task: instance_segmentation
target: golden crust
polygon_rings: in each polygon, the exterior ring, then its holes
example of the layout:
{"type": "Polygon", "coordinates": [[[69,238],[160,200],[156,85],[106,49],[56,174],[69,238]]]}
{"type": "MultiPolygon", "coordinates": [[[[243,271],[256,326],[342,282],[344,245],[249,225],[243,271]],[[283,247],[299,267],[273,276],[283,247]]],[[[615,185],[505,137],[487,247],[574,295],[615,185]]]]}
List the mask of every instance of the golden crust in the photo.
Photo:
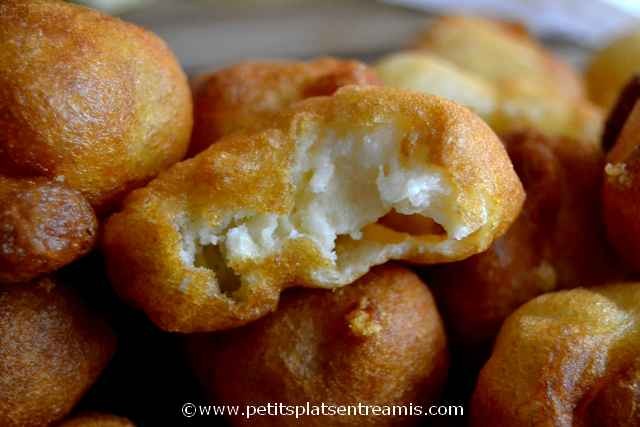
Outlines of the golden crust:
{"type": "Polygon", "coordinates": [[[511,84],[516,80],[524,78],[532,82],[540,90],[552,95],[559,95],[571,98],[581,98],[584,94],[583,82],[578,74],[568,65],[556,57],[528,34],[525,28],[519,25],[477,17],[461,16],[445,16],[435,21],[415,42],[417,48],[427,50],[444,58],[462,68],[498,85],[511,84]]]}
{"type": "Polygon", "coordinates": [[[640,270],[640,224],[638,220],[640,213],[640,159],[639,155],[640,139],[640,104],[636,101],[612,149],[608,154],[603,183],[603,206],[605,221],[609,238],[621,257],[627,261],[636,271],[640,270]]]}
{"type": "Polygon", "coordinates": [[[27,282],[42,274],[52,272],[85,254],[92,248],[96,240],[97,222],[92,208],[80,193],[63,185],[50,182],[44,178],[36,179],[13,179],[0,176],[0,283],[10,283],[27,282]]]}
{"type": "Polygon", "coordinates": [[[72,418],[61,423],[56,427],[135,427],[135,425],[130,421],[128,419],[108,414],[96,413],[86,413],[72,418]]]}
{"type": "Polygon", "coordinates": [[[585,75],[589,96],[593,101],[607,110],[611,108],[616,101],[620,91],[631,77],[640,71],[640,31],[626,34],[614,40],[609,44],[594,54],[587,68],[585,75]]]}
{"type": "Polygon", "coordinates": [[[518,75],[505,82],[496,82],[470,70],[465,69],[445,59],[427,51],[399,52],[384,58],[378,63],[375,69],[384,83],[390,86],[441,96],[471,108],[478,114],[499,134],[533,129],[548,135],[598,142],[603,121],[602,111],[584,99],[551,94],[546,90],[541,88],[539,83],[525,75],[518,75]]]}
{"type": "Polygon", "coordinates": [[[108,326],[86,309],[73,293],[46,278],[28,285],[0,290],[0,425],[8,427],[37,427],[49,424],[65,416],[94,382],[109,360],[115,349],[115,338],[108,326]]]}
{"type": "Polygon", "coordinates": [[[186,150],[192,126],[192,102],[186,77],[167,46],[154,35],[135,26],[82,7],[55,0],[5,0],[0,5],[0,173],[9,176],[42,176],[62,181],[70,187],[79,190],[96,209],[105,211],[131,189],[142,184],[163,169],[182,158],[186,150]]]}
{"type": "Polygon", "coordinates": [[[640,283],[624,283],[597,288],[572,290],[543,295],[527,303],[511,315],[504,324],[497,339],[491,358],[481,371],[471,404],[471,424],[479,426],[491,425],[510,426],[536,425],[609,426],[636,426],[640,420],[638,409],[639,366],[637,357],[640,351],[640,283]],[[606,420],[602,425],[598,420],[606,420]]]}
{"type": "Polygon", "coordinates": [[[503,236],[497,239],[487,251],[460,262],[436,267],[433,278],[436,288],[439,302],[453,339],[459,344],[472,347],[481,344],[487,344],[497,333],[505,318],[519,306],[541,294],[555,290],[595,285],[622,278],[622,269],[608,247],[600,211],[601,207],[599,191],[604,161],[602,151],[597,146],[527,133],[510,135],[504,138],[507,151],[523,184],[527,197],[520,216],[503,236]]]}
{"type": "MultiPolygon", "coordinates": [[[[216,399],[230,404],[253,405],[281,402],[291,405],[304,405],[308,402],[341,405],[396,405],[425,404],[438,398],[446,377],[448,357],[443,327],[429,289],[411,271],[392,265],[376,268],[350,286],[333,291],[321,290],[292,290],[286,293],[278,310],[272,314],[246,327],[234,330],[220,336],[206,336],[195,338],[190,344],[194,365],[204,386],[216,399]]],[[[420,421],[419,417],[331,416],[331,426],[396,426],[413,425],[420,421]]],[[[231,419],[233,425],[292,426],[301,422],[294,417],[263,417],[248,419],[241,417],[231,419]]],[[[327,426],[327,418],[309,416],[304,419],[306,426],[327,426]]]]}
{"type": "Polygon", "coordinates": [[[191,155],[203,150],[224,135],[236,130],[268,124],[279,111],[298,101],[314,96],[332,95],[339,88],[350,84],[359,85],[379,84],[374,72],[364,64],[357,61],[328,58],[321,58],[307,62],[293,61],[246,62],[196,78],[194,95],[194,128],[190,148],[191,155]]]}
{"type": "Polygon", "coordinates": [[[111,217],[105,228],[104,248],[112,282],[120,294],[142,308],[163,329],[187,331],[224,329],[251,321],[274,309],[281,289],[294,284],[315,287],[333,287],[349,284],[372,267],[389,259],[401,259],[423,264],[460,260],[487,248],[493,239],[504,232],[520,210],[524,195],[519,181],[499,140],[481,120],[465,109],[438,98],[385,88],[352,86],[341,89],[333,97],[318,97],[300,103],[274,120],[271,128],[253,133],[238,133],[225,138],[194,158],[178,164],[126,200],[123,211],[111,217]],[[415,235],[374,222],[394,210],[406,214],[422,213],[424,222],[440,222],[439,232],[415,235]]]}

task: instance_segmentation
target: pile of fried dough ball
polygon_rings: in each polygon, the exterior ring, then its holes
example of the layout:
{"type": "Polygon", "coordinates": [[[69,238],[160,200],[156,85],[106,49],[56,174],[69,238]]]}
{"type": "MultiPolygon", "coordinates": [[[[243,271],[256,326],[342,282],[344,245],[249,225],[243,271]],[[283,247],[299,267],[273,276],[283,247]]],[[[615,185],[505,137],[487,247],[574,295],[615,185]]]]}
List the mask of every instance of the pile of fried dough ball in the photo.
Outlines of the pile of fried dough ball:
{"type": "MultiPolygon", "coordinates": [[[[190,84],[173,54],[159,38],[143,29],[91,10],[57,0],[3,0],[0,5],[0,426],[126,427],[136,425],[122,414],[89,411],[76,407],[116,354],[118,338],[108,321],[119,314],[95,310],[64,272],[90,252],[104,261],[113,291],[166,333],[185,333],[184,352],[209,401],[236,405],[311,404],[400,406],[452,402],[465,405],[464,422],[473,425],[640,426],[640,283],[632,282],[640,270],[640,91],[639,35],[625,36],[594,56],[584,77],[545,48],[520,25],[477,17],[449,16],[436,19],[401,52],[392,53],[372,65],[345,59],[247,61],[194,78],[190,84]],[[474,386],[469,391],[455,383],[462,376],[474,386]]],[[[432,419],[398,416],[229,417],[230,425],[387,426],[430,425],[432,419]]]]}

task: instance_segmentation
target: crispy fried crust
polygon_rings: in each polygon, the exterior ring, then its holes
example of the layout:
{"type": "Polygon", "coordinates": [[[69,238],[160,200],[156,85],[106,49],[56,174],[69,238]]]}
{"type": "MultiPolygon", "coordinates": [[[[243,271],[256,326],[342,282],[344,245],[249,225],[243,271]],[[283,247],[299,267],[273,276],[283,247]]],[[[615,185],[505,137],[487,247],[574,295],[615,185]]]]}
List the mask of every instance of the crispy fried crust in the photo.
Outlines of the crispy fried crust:
{"type": "Polygon", "coordinates": [[[0,291],[0,425],[8,427],[45,426],[65,416],[93,383],[109,360],[115,349],[115,338],[108,326],[87,310],[71,291],[46,278],[30,284],[0,291]]]}
{"type": "Polygon", "coordinates": [[[80,193],[63,185],[50,182],[45,179],[13,179],[0,177],[0,283],[11,283],[26,282],[42,274],[54,271],[88,252],[95,243],[97,231],[97,221],[92,208],[80,193]]]}
{"type": "Polygon", "coordinates": [[[596,103],[606,109],[610,109],[615,103],[619,93],[624,86],[634,74],[640,72],[640,31],[626,34],[614,40],[608,45],[594,54],[585,74],[589,97],[596,103]]]}
{"type": "Polygon", "coordinates": [[[332,95],[339,88],[348,85],[367,85],[380,83],[373,71],[364,64],[356,61],[322,58],[307,62],[293,61],[246,62],[196,78],[196,89],[194,93],[194,128],[190,148],[191,155],[203,150],[224,135],[236,130],[269,124],[277,112],[300,100],[314,96],[332,95]]]}
{"type": "MultiPolygon", "coordinates": [[[[636,271],[640,271],[640,216],[640,102],[636,101],[629,113],[615,144],[608,155],[605,170],[603,188],[603,206],[606,226],[609,238],[621,257],[625,259],[636,271]]],[[[623,96],[618,102],[623,103],[627,100],[623,96]]]]}
{"type": "Polygon", "coordinates": [[[552,95],[559,95],[571,98],[581,98],[584,94],[583,82],[578,74],[568,65],[556,57],[528,34],[525,28],[519,25],[477,17],[461,16],[445,16],[435,21],[415,42],[415,47],[432,52],[452,62],[463,69],[478,75],[496,84],[512,84],[514,80],[525,78],[530,81],[540,90],[552,95]]]}
{"type": "Polygon", "coordinates": [[[104,248],[112,281],[119,293],[142,308],[161,328],[181,331],[214,330],[236,326],[255,319],[273,310],[282,289],[293,284],[316,287],[334,287],[349,284],[372,267],[389,259],[402,259],[424,264],[458,260],[486,249],[494,238],[503,233],[520,210],[524,191],[500,142],[481,120],[465,109],[438,98],[379,87],[345,87],[331,97],[318,97],[300,103],[274,120],[271,128],[254,133],[238,133],[225,138],[194,158],[178,164],[127,199],[124,210],[110,218],[105,228],[104,248]],[[420,234],[375,223],[379,218],[396,211],[425,222],[420,234]],[[442,226],[434,228],[432,218],[442,226]]]}
{"type": "Polygon", "coordinates": [[[639,376],[638,355],[640,351],[640,283],[625,283],[598,288],[572,290],[543,295],[524,305],[508,318],[501,330],[490,359],[481,372],[472,401],[471,420],[474,426],[498,425],[503,426],[543,425],[572,426],[637,426],[640,419],[638,394],[639,376]]]}
{"type": "MultiPolygon", "coordinates": [[[[304,405],[308,402],[341,405],[395,405],[424,404],[436,400],[445,381],[448,359],[444,330],[431,294],[425,285],[411,271],[392,265],[377,267],[352,285],[334,291],[297,289],[286,293],[278,311],[259,321],[221,336],[204,336],[193,339],[190,348],[195,367],[204,386],[216,399],[230,404],[253,405],[281,402],[291,405],[304,405]]],[[[420,421],[419,417],[398,417],[336,416],[329,419],[325,417],[304,417],[305,426],[395,426],[414,425],[420,421]]],[[[248,420],[242,417],[232,419],[233,425],[292,426],[301,422],[294,417],[274,417],[262,416],[248,420]]]]}
{"type": "Polygon", "coordinates": [[[527,197],[521,214],[505,235],[497,239],[487,251],[460,262],[435,268],[433,279],[443,313],[455,341],[464,346],[472,346],[490,341],[497,333],[505,318],[520,305],[542,293],[579,286],[590,286],[621,278],[622,271],[608,247],[600,210],[600,188],[604,161],[602,151],[596,146],[528,133],[511,135],[504,138],[508,153],[527,193],[527,197]]]}
{"type": "Polygon", "coordinates": [[[167,46],[154,35],[135,26],[82,7],[55,0],[5,0],[0,3],[0,174],[11,176],[42,176],[61,181],[82,193],[96,209],[105,210],[131,189],[140,185],[163,169],[180,159],[186,151],[192,124],[192,102],[186,77],[167,46]]]}
{"type": "Polygon", "coordinates": [[[130,421],[128,419],[108,414],[96,413],[86,413],[72,418],[61,423],[56,427],[134,427],[135,425],[130,421]]]}

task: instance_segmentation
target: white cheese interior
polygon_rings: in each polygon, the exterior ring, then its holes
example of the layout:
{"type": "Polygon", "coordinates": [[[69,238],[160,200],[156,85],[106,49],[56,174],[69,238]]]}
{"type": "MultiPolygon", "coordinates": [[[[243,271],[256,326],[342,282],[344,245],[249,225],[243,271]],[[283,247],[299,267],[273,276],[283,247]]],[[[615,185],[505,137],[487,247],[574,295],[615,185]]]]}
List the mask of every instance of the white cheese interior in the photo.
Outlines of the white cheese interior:
{"type": "MultiPolygon", "coordinates": [[[[328,271],[318,272],[317,279],[330,286],[332,281],[337,285],[350,279],[352,264],[381,262],[362,251],[362,259],[358,261],[359,251],[349,254],[347,263],[340,258],[336,245],[345,240],[358,240],[362,238],[362,229],[388,214],[392,209],[403,215],[417,214],[433,220],[442,227],[450,239],[461,240],[475,230],[465,225],[455,205],[456,195],[441,171],[426,166],[426,150],[422,159],[402,158],[400,140],[416,139],[417,135],[407,134],[389,125],[382,125],[375,129],[357,133],[340,134],[326,129],[320,132],[309,129],[299,142],[292,178],[296,189],[294,208],[288,215],[264,214],[241,212],[230,215],[216,227],[192,223],[185,217],[177,223],[183,239],[182,259],[185,265],[216,270],[211,264],[219,265],[220,260],[256,260],[273,255],[292,239],[309,239],[334,266],[328,271]]],[[[251,278],[242,277],[243,283],[251,278]]]]}

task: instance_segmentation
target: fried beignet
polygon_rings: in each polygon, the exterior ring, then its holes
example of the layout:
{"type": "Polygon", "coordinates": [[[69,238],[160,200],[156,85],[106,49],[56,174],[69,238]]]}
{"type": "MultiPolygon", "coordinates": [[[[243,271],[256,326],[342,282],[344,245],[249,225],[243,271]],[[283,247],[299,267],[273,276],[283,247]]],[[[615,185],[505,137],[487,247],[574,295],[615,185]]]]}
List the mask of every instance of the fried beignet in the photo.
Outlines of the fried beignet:
{"type": "Polygon", "coordinates": [[[380,87],[351,86],[340,89],[334,96],[309,98],[278,116],[267,130],[231,134],[192,159],[177,164],[141,190],[134,191],[125,202],[123,211],[111,217],[105,227],[104,249],[112,281],[117,291],[140,307],[163,329],[186,332],[224,329],[252,321],[274,309],[282,289],[293,284],[330,288],[349,284],[376,265],[395,258],[425,264],[459,260],[486,249],[495,237],[503,233],[518,213],[523,200],[523,190],[500,141],[481,120],[466,109],[439,98],[380,87]],[[388,215],[415,219],[394,225],[376,221],[388,215]]]}
{"type": "Polygon", "coordinates": [[[503,236],[497,239],[487,251],[460,262],[436,267],[431,275],[442,311],[452,336],[457,344],[467,347],[489,343],[497,333],[505,318],[520,305],[541,294],[554,290],[602,284],[613,279],[620,279],[621,269],[608,246],[601,216],[600,193],[604,157],[598,146],[529,133],[507,136],[504,140],[507,151],[522,182],[527,195],[523,210],[515,222],[503,236]]]}
{"type": "Polygon", "coordinates": [[[608,110],[615,104],[618,95],[624,86],[634,74],[640,73],[640,31],[627,34],[614,40],[608,45],[594,54],[585,74],[589,97],[599,105],[608,110]]]}
{"type": "Polygon", "coordinates": [[[637,87],[639,82],[634,78],[622,94],[608,121],[609,123],[624,122],[617,137],[612,133],[604,136],[616,141],[614,146],[608,154],[603,187],[603,207],[608,236],[620,256],[628,262],[636,271],[640,271],[640,212],[640,92],[637,87]],[[627,114],[627,117],[618,117],[617,114],[627,114]]]}
{"type": "Polygon", "coordinates": [[[13,177],[32,176],[46,177],[80,191],[98,211],[106,210],[134,187],[139,186],[165,168],[181,159],[187,149],[192,123],[192,101],[186,77],[167,46],[154,35],[135,26],[80,6],[57,0],[5,0],[0,3],[0,174],[13,177]]]}
{"type": "Polygon", "coordinates": [[[386,85],[441,96],[469,107],[477,113],[498,133],[509,133],[533,129],[551,136],[561,136],[579,140],[598,141],[603,120],[602,112],[585,100],[570,98],[563,96],[551,96],[540,89],[536,82],[523,76],[499,84],[478,74],[468,71],[445,59],[424,51],[414,51],[394,54],[382,59],[375,68],[381,79],[386,85]]]}
{"type": "Polygon", "coordinates": [[[109,327],[92,313],[88,312],[76,295],[47,278],[34,283],[0,290],[0,425],[7,427],[45,426],[65,416],[94,382],[108,362],[115,349],[115,338],[109,327]]]}
{"type": "Polygon", "coordinates": [[[65,421],[58,425],[58,427],[136,427],[129,419],[108,414],[94,413],[88,413],[86,414],[82,414],[65,421]]]}
{"type": "Polygon", "coordinates": [[[194,129],[189,152],[195,154],[203,150],[224,135],[236,130],[270,124],[276,114],[293,103],[312,96],[332,95],[339,88],[350,84],[359,85],[379,84],[379,82],[373,71],[364,64],[356,61],[322,58],[306,62],[292,61],[246,62],[196,78],[194,97],[194,129]]]}
{"type": "Polygon", "coordinates": [[[393,53],[383,58],[375,67],[375,71],[385,85],[439,96],[456,102],[470,108],[486,121],[493,115],[497,107],[498,95],[493,84],[480,77],[464,70],[452,63],[435,55],[419,51],[393,53]]]}
{"type": "MultiPolygon", "coordinates": [[[[190,347],[195,367],[203,384],[215,399],[229,404],[254,405],[281,402],[287,405],[325,404],[338,405],[396,405],[425,404],[438,398],[446,377],[448,357],[443,326],[428,288],[410,270],[387,264],[376,268],[350,286],[333,291],[298,289],[286,293],[277,311],[251,325],[217,336],[195,337],[190,347]]],[[[266,416],[250,418],[240,417],[232,419],[232,425],[293,426],[303,421],[305,426],[385,426],[416,425],[420,417],[367,416],[307,416],[303,418],[266,416]]]]}
{"type": "Polygon", "coordinates": [[[455,64],[459,67],[497,85],[512,84],[514,80],[526,79],[539,90],[551,96],[558,95],[570,98],[580,98],[584,96],[583,82],[578,74],[567,64],[556,57],[528,34],[526,28],[521,25],[477,17],[463,16],[446,16],[436,20],[415,42],[415,47],[429,51],[455,64]]]}
{"type": "Polygon", "coordinates": [[[478,426],[494,425],[499,426],[547,425],[562,426],[638,426],[640,421],[640,368],[638,356],[640,352],[640,283],[624,283],[589,289],[578,289],[542,295],[522,306],[507,319],[501,330],[490,359],[481,371],[471,404],[471,424],[478,426]]]}
{"type": "Polygon", "coordinates": [[[13,179],[0,176],[0,283],[9,283],[26,282],[42,274],[54,271],[88,252],[93,246],[96,239],[97,223],[93,209],[79,192],[57,183],[50,182],[46,178],[34,179],[13,179]]]}

